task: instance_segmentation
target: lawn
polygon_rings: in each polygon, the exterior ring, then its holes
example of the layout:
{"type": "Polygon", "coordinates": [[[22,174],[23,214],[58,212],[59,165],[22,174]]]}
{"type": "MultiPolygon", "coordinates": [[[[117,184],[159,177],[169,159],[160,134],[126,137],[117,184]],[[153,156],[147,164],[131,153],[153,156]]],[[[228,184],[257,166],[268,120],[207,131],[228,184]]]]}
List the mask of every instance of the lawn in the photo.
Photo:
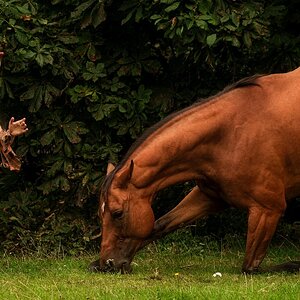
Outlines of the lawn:
{"type": "MultiPolygon", "coordinates": [[[[128,275],[114,274],[97,274],[87,272],[87,265],[96,258],[97,254],[87,254],[81,257],[65,257],[61,258],[36,256],[24,257],[14,257],[2,254],[0,274],[0,299],[133,299],[256,299],[300,299],[300,274],[264,274],[248,276],[239,273],[244,254],[243,243],[234,239],[221,245],[214,242],[204,243],[197,238],[190,237],[182,241],[173,236],[168,240],[152,245],[137,255],[133,263],[134,272],[128,275]],[[216,272],[221,273],[214,276],[216,272]]],[[[299,252],[299,246],[287,241],[272,245],[264,264],[268,265],[285,261],[291,259],[296,259],[299,252]]]]}

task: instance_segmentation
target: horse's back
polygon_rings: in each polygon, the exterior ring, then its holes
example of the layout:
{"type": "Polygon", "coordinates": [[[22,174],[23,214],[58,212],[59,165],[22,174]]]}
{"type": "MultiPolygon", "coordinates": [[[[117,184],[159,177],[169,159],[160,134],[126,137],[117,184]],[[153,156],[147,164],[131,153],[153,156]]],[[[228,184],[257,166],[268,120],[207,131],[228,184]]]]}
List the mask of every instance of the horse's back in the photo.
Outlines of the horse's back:
{"type": "Polygon", "coordinates": [[[232,91],[225,96],[231,98],[232,108],[230,114],[231,118],[224,123],[227,128],[223,142],[215,147],[215,158],[214,167],[221,183],[226,183],[227,194],[236,194],[236,198],[241,198],[244,193],[252,194],[254,198],[258,193],[267,195],[279,190],[284,191],[288,199],[297,195],[300,191],[300,76],[300,67],[292,72],[281,74],[275,74],[259,77],[256,81],[257,85],[237,89],[232,91]]]}
{"type": "Polygon", "coordinates": [[[282,112],[290,112],[291,115],[294,115],[298,110],[299,105],[300,101],[300,67],[295,70],[287,73],[273,74],[259,78],[258,81],[266,95],[272,108],[274,113],[280,114],[282,112]],[[293,111],[292,113],[289,109],[293,111]]]}
{"type": "Polygon", "coordinates": [[[270,135],[268,139],[278,140],[279,137],[285,142],[287,138],[292,138],[288,134],[300,135],[300,68],[287,73],[275,74],[259,77],[256,81],[256,85],[251,86],[234,90],[229,96],[238,100],[231,102],[236,106],[233,119],[233,125],[245,125],[244,128],[250,132],[255,130],[256,126],[258,132],[262,132],[266,129],[270,135]]]}

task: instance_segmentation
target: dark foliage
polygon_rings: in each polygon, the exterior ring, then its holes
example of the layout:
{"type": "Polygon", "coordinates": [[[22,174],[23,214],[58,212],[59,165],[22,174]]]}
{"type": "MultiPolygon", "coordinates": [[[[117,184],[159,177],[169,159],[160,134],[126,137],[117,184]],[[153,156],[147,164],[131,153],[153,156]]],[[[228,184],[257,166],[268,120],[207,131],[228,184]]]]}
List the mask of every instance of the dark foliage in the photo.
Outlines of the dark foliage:
{"type": "MultiPolygon", "coordinates": [[[[1,196],[0,207],[0,234],[2,250],[15,252],[40,250],[73,252],[77,253],[94,246],[100,231],[97,216],[98,191],[108,161],[118,162],[131,144],[145,129],[170,113],[188,105],[199,98],[203,98],[213,94],[234,81],[249,75],[279,71],[287,71],[299,66],[300,54],[299,21],[296,1],[224,1],[179,1],[169,0],[151,1],[75,0],[29,1],[0,0],[0,63],[0,98],[1,122],[5,125],[11,116],[18,118],[26,116],[30,130],[27,135],[18,139],[15,145],[17,152],[23,159],[23,170],[17,174],[2,170],[0,181],[1,196]]],[[[175,188],[164,194],[166,206],[159,203],[159,210],[163,210],[176,200],[174,194],[182,196],[175,188]]]]}

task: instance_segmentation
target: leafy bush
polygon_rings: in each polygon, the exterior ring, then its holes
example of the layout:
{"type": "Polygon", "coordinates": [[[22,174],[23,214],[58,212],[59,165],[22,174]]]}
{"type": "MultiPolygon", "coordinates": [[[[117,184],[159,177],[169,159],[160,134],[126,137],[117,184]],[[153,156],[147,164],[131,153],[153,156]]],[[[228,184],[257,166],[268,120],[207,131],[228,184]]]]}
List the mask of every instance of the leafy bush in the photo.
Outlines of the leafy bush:
{"type": "Polygon", "coordinates": [[[100,230],[97,218],[98,189],[106,168],[107,161],[117,162],[136,138],[149,126],[172,111],[182,108],[200,97],[205,97],[220,89],[233,80],[258,72],[287,70],[299,65],[299,38],[296,29],[298,19],[294,9],[297,1],[276,1],[266,5],[264,1],[183,1],[166,0],[156,1],[54,0],[50,1],[0,0],[0,86],[1,122],[6,124],[10,116],[21,117],[26,116],[30,132],[16,141],[17,153],[23,157],[23,169],[19,174],[9,173],[4,170],[0,179],[1,198],[0,223],[1,246],[4,250],[17,252],[45,247],[50,250],[79,251],[93,246],[100,230]]]}

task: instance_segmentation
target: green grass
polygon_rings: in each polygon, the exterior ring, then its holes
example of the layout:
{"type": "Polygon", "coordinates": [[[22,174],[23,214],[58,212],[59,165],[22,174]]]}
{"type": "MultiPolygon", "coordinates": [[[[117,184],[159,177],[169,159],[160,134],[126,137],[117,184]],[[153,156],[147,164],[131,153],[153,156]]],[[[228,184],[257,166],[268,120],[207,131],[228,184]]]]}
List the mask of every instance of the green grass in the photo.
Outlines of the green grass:
{"type": "MultiPolygon", "coordinates": [[[[59,258],[39,257],[35,256],[18,258],[6,255],[2,255],[0,267],[0,299],[124,299],[231,299],[300,299],[300,274],[263,274],[251,276],[246,276],[240,273],[240,269],[244,254],[243,243],[234,242],[222,246],[221,251],[216,243],[201,244],[197,239],[176,242],[172,238],[165,243],[152,246],[138,254],[133,263],[134,271],[131,275],[111,274],[95,274],[87,272],[87,266],[97,255],[88,255],[78,258],[71,257],[59,258]],[[223,277],[213,277],[214,272],[220,272],[223,277]]],[[[300,248],[286,241],[285,244],[271,246],[264,264],[272,264],[281,262],[291,259],[296,259],[300,248]]]]}

